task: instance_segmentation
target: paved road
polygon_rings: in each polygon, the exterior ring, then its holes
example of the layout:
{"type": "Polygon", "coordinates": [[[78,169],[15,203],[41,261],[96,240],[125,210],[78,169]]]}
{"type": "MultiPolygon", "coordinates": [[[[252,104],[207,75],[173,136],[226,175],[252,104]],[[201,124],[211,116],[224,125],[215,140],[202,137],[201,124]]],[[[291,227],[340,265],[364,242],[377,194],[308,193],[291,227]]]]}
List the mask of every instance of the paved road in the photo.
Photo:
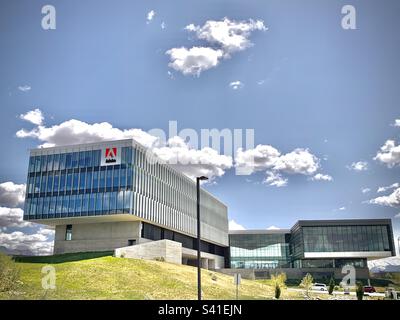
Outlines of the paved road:
{"type": "MultiPolygon", "coordinates": [[[[385,294],[383,293],[366,293],[364,294],[373,297],[385,297],[385,294]]],[[[288,288],[288,290],[292,291],[303,292],[305,293],[306,291],[305,289],[295,288],[288,288]]],[[[321,291],[315,290],[311,290],[309,291],[313,293],[324,294],[328,294],[328,291],[321,291]]],[[[333,294],[338,295],[344,295],[344,292],[342,291],[333,291],[333,294]]],[[[349,295],[354,296],[357,294],[353,291],[349,293],[349,295]]]]}

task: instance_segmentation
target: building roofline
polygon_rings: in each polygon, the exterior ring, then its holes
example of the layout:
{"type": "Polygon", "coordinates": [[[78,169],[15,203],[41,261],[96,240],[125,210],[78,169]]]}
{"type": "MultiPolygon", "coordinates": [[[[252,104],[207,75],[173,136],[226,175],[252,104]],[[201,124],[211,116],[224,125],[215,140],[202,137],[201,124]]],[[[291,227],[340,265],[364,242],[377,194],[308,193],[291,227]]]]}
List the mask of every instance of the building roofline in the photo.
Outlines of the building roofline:
{"type": "Polygon", "coordinates": [[[248,230],[229,230],[228,234],[283,234],[290,233],[290,229],[276,229],[272,230],[264,229],[250,229],[248,230]]]}

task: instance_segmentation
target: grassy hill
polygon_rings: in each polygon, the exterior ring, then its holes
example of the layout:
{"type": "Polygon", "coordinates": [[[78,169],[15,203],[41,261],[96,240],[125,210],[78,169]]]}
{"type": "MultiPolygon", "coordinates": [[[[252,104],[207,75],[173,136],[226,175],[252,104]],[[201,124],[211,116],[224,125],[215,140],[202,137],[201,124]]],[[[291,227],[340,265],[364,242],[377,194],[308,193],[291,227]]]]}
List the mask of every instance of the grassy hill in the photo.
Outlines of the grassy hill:
{"type": "MultiPolygon", "coordinates": [[[[171,264],[164,262],[139,260],[135,259],[114,258],[106,253],[90,253],[88,254],[71,254],[47,257],[16,258],[17,264],[21,272],[21,287],[10,297],[3,294],[0,298],[27,299],[197,299],[197,269],[189,266],[171,264]],[[49,264],[54,265],[56,272],[56,290],[42,290],[41,282],[44,275],[41,272],[42,267],[49,264]]],[[[204,299],[235,299],[235,288],[232,277],[207,270],[202,270],[202,279],[204,299]]],[[[240,289],[240,299],[270,299],[274,296],[272,286],[249,280],[243,280],[240,289]]]]}

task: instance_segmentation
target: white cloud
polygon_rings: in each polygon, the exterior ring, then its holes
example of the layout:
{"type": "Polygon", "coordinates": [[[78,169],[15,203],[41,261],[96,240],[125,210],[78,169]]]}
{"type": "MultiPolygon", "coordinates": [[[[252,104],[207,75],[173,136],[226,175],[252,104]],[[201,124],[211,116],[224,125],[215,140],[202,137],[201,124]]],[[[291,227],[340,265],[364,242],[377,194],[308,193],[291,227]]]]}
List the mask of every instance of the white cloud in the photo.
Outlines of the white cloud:
{"type": "Polygon", "coordinates": [[[264,184],[267,184],[271,186],[282,187],[286,186],[288,182],[288,180],[287,178],[283,178],[281,174],[277,172],[271,171],[267,171],[266,173],[266,177],[263,181],[264,184]]]}
{"type": "Polygon", "coordinates": [[[383,187],[379,187],[377,191],[377,193],[380,193],[385,192],[392,189],[399,188],[400,186],[400,184],[398,183],[393,183],[392,185],[383,187]]]}
{"type": "Polygon", "coordinates": [[[359,162],[354,162],[349,166],[346,167],[350,170],[359,171],[366,171],[368,168],[368,163],[364,161],[357,161],[359,162]]]}
{"type": "Polygon", "coordinates": [[[165,29],[166,27],[166,25],[164,21],[160,24],[161,29],[165,29]]]}
{"type": "Polygon", "coordinates": [[[13,227],[14,228],[20,228],[32,226],[33,224],[29,222],[23,220],[23,210],[19,208],[0,207],[0,227],[5,228],[13,227]]]}
{"type": "Polygon", "coordinates": [[[5,207],[18,207],[20,206],[24,203],[25,197],[26,184],[16,184],[12,182],[5,182],[0,184],[0,206],[5,207]]]}
{"type": "Polygon", "coordinates": [[[45,143],[40,146],[45,147],[59,146],[73,144],[79,144],[95,142],[133,138],[146,147],[151,147],[158,139],[140,129],[128,129],[122,130],[114,127],[110,124],[106,122],[90,124],[77,120],[73,119],[51,127],[39,126],[29,131],[23,129],[18,131],[16,134],[18,138],[33,138],[45,143]]]}
{"type": "Polygon", "coordinates": [[[400,218],[400,212],[394,216],[396,217],[394,218],[400,218]]]}
{"type": "Polygon", "coordinates": [[[316,181],[332,181],[333,179],[330,175],[318,173],[312,177],[311,180],[316,181]]]}
{"type": "Polygon", "coordinates": [[[0,250],[5,250],[7,253],[19,255],[48,255],[53,253],[53,240],[47,235],[39,233],[31,234],[27,234],[20,231],[15,231],[11,233],[0,233],[0,250]]]}
{"type": "Polygon", "coordinates": [[[233,90],[237,90],[243,88],[244,84],[240,81],[239,80],[231,82],[230,81],[229,85],[233,90]]]}
{"type": "Polygon", "coordinates": [[[390,168],[400,164],[400,145],[396,145],[396,142],[393,140],[387,140],[377,153],[373,160],[377,160],[385,164],[390,168]]]}
{"type": "Polygon", "coordinates": [[[179,48],[172,48],[166,52],[170,57],[171,62],[169,63],[169,67],[173,68],[174,70],[182,72],[185,75],[191,75],[200,76],[201,72],[217,66],[219,63],[219,61],[223,55],[223,51],[219,49],[215,49],[207,47],[193,47],[189,49],[183,47],[179,48]]]}
{"type": "Polygon", "coordinates": [[[281,173],[292,174],[313,175],[319,168],[319,159],[315,156],[307,149],[298,148],[286,154],[282,154],[275,148],[269,145],[257,145],[256,148],[245,150],[245,151],[241,148],[237,149],[235,160],[235,165],[238,170],[243,170],[243,172],[254,172],[266,170],[267,176],[263,183],[276,186],[285,186],[287,183],[287,179],[283,178],[281,173]]]}
{"type": "Polygon", "coordinates": [[[188,176],[193,179],[202,175],[207,176],[211,181],[215,177],[221,177],[225,172],[225,170],[232,167],[232,158],[229,156],[221,155],[214,149],[207,147],[197,150],[188,146],[181,137],[176,136],[168,140],[167,145],[163,147],[153,148],[152,152],[162,160],[171,165],[188,176]]]}
{"type": "Polygon", "coordinates": [[[153,19],[156,13],[154,10],[152,10],[148,12],[146,18],[146,23],[149,24],[153,19]]]}
{"type": "Polygon", "coordinates": [[[268,227],[267,230],[280,230],[280,228],[272,225],[273,226],[268,227]]]}
{"type": "Polygon", "coordinates": [[[346,207],[341,207],[340,206],[339,211],[343,211],[346,210],[346,207]]]}
{"type": "Polygon", "coordinates": [[[20,118],[33,124],[37,125],[41,125],[43,122],[44,118],[40,109],[37,109],[29,111],[27,113],[23,114],[20,115],[20,118]]]}
{"type": "Polygon", "coordinates": [[[364,193],[368,193],[372,190],[369,188],[363,188],[362,191],[361,189],[362,193],[366,194],[364,193]]]}
{"type": "Polygon", "coordinates": [[[195,46],[189,49],[184,47],[171,49],[166,52],[170,57],[169,67],[181,72],[185,75],[191,75],[200,76],[201,72],[216,67],[222,59],[230,58],[232,53],[244,50],[252,45],[249,39],[251,32],[258,30],[263,31],[267,30],[262,20],[235,21],[225,18],[221,21],[208,20],[202,27],[191,24],[185,27],[186,31],[194,32],[199,40],[204,40],[210,45],[206,46],[195,46]]]}
{"type": "Polygon", "coordinates": [[[400,119],[395,119],[395,121],[393,125],[393,126],[398,127],[400,127],[400,119]]]}
{"type": "Polygon", "coordinates": [[[156,137],[140,129],[128,129],[122,130],[114,127],[107,122],[90,124],[77,120],[69,120],[60,124],[49,127],[39,126],[30,131],[20,130],[16,133],[18,138],[34,138],[42,142],[42,147],[46,147],[75,144],[79,144],[132,138],[146,147],[151,149],[162,160],[192,178],[201,175],[206,175],[211,180],[216,177],[222,176],[226,169],[232,168],[232,157],[219,154],[215,149],[205,147],[199,150],[191,148],[179,137],[172,137],[165,145],[156,137]]]}
{"type": "Polygon", "coordinates": [[[229,223],[229,230],[245,230],[245,228],[241,225],[235,222],[234,220],[230,220],[229,223]]]}
{"type": "Polygon", "coordinates": [[[378,197],[374,199],[369,200],[370,205],[371,204],[375,204],[385,206],[396,207],[400,206],[400,188],[395,189],[390,195],[378,197]]]}
{"type": "Polygon", "coordinates": [[[18,89],[19,90],[23,92],[26,92],[31,90],[31,87],[28,85],[22,85],[24,86],[19,86],[18,89]]]}
{"type": "Polygon", "coordinates": [[[193,24],[188,25],[185,29],[196,33],[198,39],[204,40],[213,45],[216,45],[222,48],[226,56],[230,56],[231,53],[244,50],[252,45],[249,39],[250,33],[257,30],[259,31],[263,31],[267,30],[262,20],[255,20],[251,19],[247,21],[235,21],[225,18],[221,21],[208,20],[203,26],[196,26],[193,24]]]}

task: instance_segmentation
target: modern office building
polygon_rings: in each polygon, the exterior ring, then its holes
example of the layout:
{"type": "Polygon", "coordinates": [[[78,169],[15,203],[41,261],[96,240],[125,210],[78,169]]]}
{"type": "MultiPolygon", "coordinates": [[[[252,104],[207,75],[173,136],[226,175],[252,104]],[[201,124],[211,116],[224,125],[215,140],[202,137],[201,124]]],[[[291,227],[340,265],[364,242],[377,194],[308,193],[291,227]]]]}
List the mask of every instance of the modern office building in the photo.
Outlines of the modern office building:
{"type": "Polygon", "coordinates": [[[353,265],[361,276],[368,277],[368,260],[383,258],[395,255],[395,249],[391,219],[367,219],[365,220],[330,220],[298,221],[291,229],[271,230],[242,230],[229,232],[230,248],[230,272],[236,272],[232,269],[247,269],[244,273],[251,277],[264,277],[277,270],[272,269],[283,269],[292,278],[301,277],[308,272],[320,277],[334,274],[338,277],[344,277],[341,273],[343,265],[353,265]]]}
{"type": "MultiPolygon", "coordinates": [[[[157,258],[179,263],[194,264],[197,249],[196,192],[196,183],[169,165],[161,163],[143,147],[131,139],[125,140],[57,147],[33,149],[30,153],[24,219],[25,220],[55,227],[54,253],[115,250],[119,255],[146,258],[157,258]]],[[[228,230],[227,207],[207,191],[201,189],[201,236],[202,266],[213,268],[223,267],[228,245],[228,230]]]]}

